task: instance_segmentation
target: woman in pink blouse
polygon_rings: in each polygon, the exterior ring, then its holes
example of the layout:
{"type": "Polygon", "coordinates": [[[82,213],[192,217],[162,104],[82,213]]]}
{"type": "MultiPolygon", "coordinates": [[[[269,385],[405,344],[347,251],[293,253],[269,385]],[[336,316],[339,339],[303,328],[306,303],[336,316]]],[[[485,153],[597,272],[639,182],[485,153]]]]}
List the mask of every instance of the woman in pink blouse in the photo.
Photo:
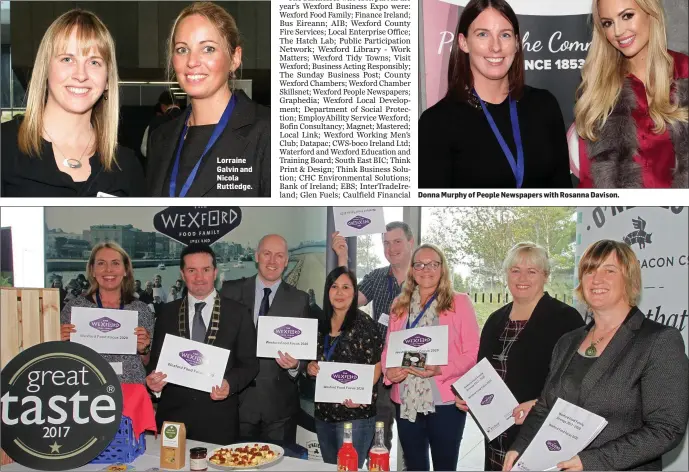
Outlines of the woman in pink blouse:
{"type": "Polygon", "coordinates": [[[412,328],[448,325],[448,365],[425,365],[425,368],[405,367],[383,368],[385,385],[392,385],[391,398],[395,404],[399,438],[403,449],[406,467],[408,471],[431,470],[428,451],[430,446],[434,470],[455,470],[458,461],[459,449],[467,414],[454,407],[455,396],[450,387],[453,383],[476,364],[479,342],[479,330],[472,304],[467,294],[454,294],[447,260],[441,250],[432,244],[423,244],[416,249],[412,256],[412,265],[403,286],[402,292],[393,305],[385,348],[381,357],[384,366],[391,332],[412,328]]]}
{"type": "Polygon", "coordinates": [[[614,188],[685,188],[689,187],[689,138],[688,109],[689,57],[667,49],[665,20],[661,0],[594,0],[592,9],[594,28],[592,41],[584,67],[575,110],[576,129],[579,135],[579,187],[614,188]]]}

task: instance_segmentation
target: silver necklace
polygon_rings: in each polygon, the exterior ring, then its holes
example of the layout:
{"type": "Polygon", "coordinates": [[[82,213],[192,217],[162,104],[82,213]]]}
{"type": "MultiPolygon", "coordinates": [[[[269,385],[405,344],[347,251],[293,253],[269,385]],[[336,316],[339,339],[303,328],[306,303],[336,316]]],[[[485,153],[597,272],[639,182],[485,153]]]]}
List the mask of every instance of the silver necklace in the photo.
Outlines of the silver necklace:
{"type": "Polygon", "coordinates": [[[81,162],[86,152],[90,147],[93,137],[91,137],[87,145],[82,153],[80,158],[78,159],[69,158],[57,145],[55,141],[47,131],[44,126],[45,132],[51,140],[52,143],[57,149],[65,158],[62,163],[63,166],[69,168],[74,169],[78,169],[82,167],[82,163],[81,162]]]}

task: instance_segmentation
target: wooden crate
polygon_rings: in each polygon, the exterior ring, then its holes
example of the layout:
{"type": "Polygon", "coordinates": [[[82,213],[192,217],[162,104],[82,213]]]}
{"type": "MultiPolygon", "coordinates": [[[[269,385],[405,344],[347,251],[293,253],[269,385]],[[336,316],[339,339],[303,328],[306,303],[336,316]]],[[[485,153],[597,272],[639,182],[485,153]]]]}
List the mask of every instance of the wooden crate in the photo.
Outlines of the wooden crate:
{"type": "Polygon", "coordinates": [[[42,289],[0,288],[0,369],[4,367],[13,357],[23,350],[42,342],[60,340],[60,310],[59,289],[54,288],[42,289]]]}

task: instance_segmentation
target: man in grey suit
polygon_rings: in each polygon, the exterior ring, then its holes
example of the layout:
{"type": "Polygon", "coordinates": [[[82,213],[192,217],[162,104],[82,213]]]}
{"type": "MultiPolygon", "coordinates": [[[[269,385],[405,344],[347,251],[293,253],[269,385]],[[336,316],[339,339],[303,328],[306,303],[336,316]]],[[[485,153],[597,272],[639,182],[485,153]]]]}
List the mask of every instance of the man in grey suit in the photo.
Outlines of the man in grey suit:
{"type": "MultiPolygon", "coordinates": [[[[281,353],[280,357],[276,359],[259,358],[260,368],[258,376],[240,395],[239,414],[240,437],[246,441],[276,442],[282,444],[296,444],[297,415],[300,408],[297,379],[305,364],[293,358],[287,353],[281,353]]],[[[264,236],[259,243],[255,255],[259,273],[254,277],[224,282],[221,294],[247,306],[252,310],[255,326],[260,316],[309,317],[309,299],[307,293],[299,290],[281,280],[289,261],[287,242],[282,236],[273,234],[264,236]]]]}

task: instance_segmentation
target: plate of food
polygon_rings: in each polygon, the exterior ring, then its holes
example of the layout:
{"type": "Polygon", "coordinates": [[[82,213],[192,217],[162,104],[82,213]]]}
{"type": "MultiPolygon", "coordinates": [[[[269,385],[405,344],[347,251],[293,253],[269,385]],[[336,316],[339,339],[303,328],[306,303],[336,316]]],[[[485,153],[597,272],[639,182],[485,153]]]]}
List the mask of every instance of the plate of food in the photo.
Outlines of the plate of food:
{"type": "Polygon", "coordinates": [[[223,470],[242,470],[266,468],[278,462],[284,455],[284,448],[273,444],[257,442],[249,442],[247,443],[238,443],[218,448],[212,451],[209,457],[208,462],[211,467],[223,470]]]}

